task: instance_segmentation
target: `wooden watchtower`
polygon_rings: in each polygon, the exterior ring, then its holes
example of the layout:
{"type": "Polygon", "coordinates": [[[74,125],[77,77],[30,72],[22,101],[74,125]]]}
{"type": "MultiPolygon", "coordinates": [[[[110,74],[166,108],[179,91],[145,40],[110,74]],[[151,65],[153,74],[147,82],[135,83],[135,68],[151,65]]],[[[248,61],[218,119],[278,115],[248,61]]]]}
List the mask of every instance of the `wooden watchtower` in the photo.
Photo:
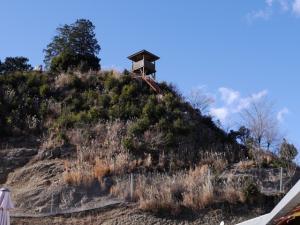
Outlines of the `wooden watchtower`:
{"type": "Polygon", "coordinates": [[[151,75],[154,80],[155,78],[156,73],[155,62],[160,59],[159,57],[145,50],[142,50],[128,57],[132,62],[132,71],[133,73],[138,74],[142,76],[146,76],[151,75]]]}
{"type": "Polygon", "coordinates": [[[145,50],[142,50],[138,52],[133,54],[128,57],[132,62],[132,72],[136,77],[140,77],[145,81],[146,81],[151,88],[158,93],[162,92],[161,91],[158,85],[155,81],[156,77],[156,67],[155,62],[160,59],[159,57],[145,50]]]}

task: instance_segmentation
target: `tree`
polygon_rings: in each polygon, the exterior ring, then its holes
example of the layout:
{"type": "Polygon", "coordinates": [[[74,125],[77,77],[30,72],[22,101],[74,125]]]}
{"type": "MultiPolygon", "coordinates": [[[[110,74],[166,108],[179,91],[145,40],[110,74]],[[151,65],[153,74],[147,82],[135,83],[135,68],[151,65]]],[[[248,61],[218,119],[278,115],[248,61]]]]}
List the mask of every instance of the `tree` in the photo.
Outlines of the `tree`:
{"type": "Polygon", "coordinates": [[[65,68],[67,62],[71,63],[70,67],[79,66],[82,64],[85,64],[86,69],[100,69],[99,59],[97,56],[101,48],[95,36],[95,32],[94,31],[95,27],[91,21],[84,19],[79,19],[74,23],[70,25],[64,25],[57,28],[57,35],[54,36],[51,43],[48,44],[46,49],[44,49],[45,55],[44,61],[47,68],[51,67],[51,63],[54,62],[57,68],[58,61],[62,63],[61,67],[65,68]]]}
{"type": "Polygon", "coordinates": [[[199,109],[202,114],[206,113],[209,107],[214,101],[213,97],[210,96],[204,92],[203,88],[198,88],[194,89],[189,93],[188,100],[194,108],[199,109]]]}
{"type": "Polygon", "coordinates": [[[249,107],[245,108],[241,113],[241,116],[245,127],[247,127],[250,131],[251,138],[253,139],[254,143],[258,148],[265,147],[269,150],[271,146],[275,144],[278,140],[280,135],[279,136],[278,122],[275,115],[273,108],[273,104],[264,98],[264,99],[257,100],[250,103],[249,107]]]}
{"type": "Polygon", "coordinates": [[[0,74],[6,74],[17,71],[29,71],[33,69],[31,65],[27,62],[29,62],[29,59],[25,57],[7,57],[3,63],[0,62],[0,74]]]}
{"type": "Polygon", "coordinates": [[[242,144],[246,146],[253,141],[252,140],[252,139],[250,135],[250,130],[247,128],[243,126],[241,126],[238,131],[235,131],[231,130],[229,134],[229,138],[230,136],[232,139],[237,141],[242,144]]]}
{"type": "Polygon", "coordinates": [[[53,72],[65,72],[69,70],[74,70],[76,69],[82,72],[85,72],[91,69],[92,70],[100,70],[99,58],[93,55],[74,55],[65,51],[58,56],[53,58],[50,66],[50,70],[53,72]]]}
{"type": "Polygon", "coordinates": [[[280,148],[279,152],[280,158],[281,158],[289,162],[290,162],[297,156],[298,152],[296,147],[292,144],[288,143],[286,139],[283,139],[283,141],[280,148]]]}

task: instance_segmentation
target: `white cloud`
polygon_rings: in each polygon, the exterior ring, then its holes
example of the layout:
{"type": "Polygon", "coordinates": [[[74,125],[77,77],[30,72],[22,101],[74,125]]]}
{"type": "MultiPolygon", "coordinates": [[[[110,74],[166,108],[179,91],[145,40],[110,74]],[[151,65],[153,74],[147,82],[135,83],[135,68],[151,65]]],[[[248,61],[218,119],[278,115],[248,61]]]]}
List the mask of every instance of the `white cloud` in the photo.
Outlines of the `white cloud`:
{"type": "Polygon", "coordinates": [[[246,15],[246,19],[251,23],[256,20],[260,19],[267,20],[271,18],[274,15],[278,13],[278,10],[285,13],[295,13],[293,14],[300,17],[300,0],[265,0],[265,4],[264,8],[252,11],[246,15]]]}
{"type": "Polygon", "coordinates": [[[266,0],[266,2],[268,6],[272,6],[273,2],[273,0],[266,0]]]}
{"type": "Polygon", "coordinates": [[[261,91],[257,93],[252,94],[251,98],[255,101],[259,100],[264,97],[267,96],[268,92],[267,90],[262,90],[264,91],[261,91]]]}
{"type": "Polygon", "coordinates": [[[294,0],[294,1],[292,5],[292,9],[293,11],[296,15],[300,16],[300,0],[294,0]]]}
{"type": "Polygon", "coordinates": [[[259,92],[255,93],[254,93],[248,97],[241,97],[241,96],[240,92],[226,87],[222,87],[218,89],[220,98],[222,105],[219,107],[212,107],[210,110],[210,115],[211,115],[216,118],[222,122],[224,122],[231,116],[242,111],[242,110],[247,108],[250,107],[251,103],[259,100],[266,96],[269,92],[267,90],[263,90],[259,92]]]}
{"type": "Polygon", "coordinates": [[[239,91],[234,90],[226,87],[222,87],[218,89],[221,96],[221,100],[225,103],[226,106],[231,106],[228,108],[232,109],[229,111],[238,112],[248,107],[251,103],[259,100],[266,96],[268,93],[268,91],[267,90],[263,90],[259,92],[253,94],[249,97],[242,98],[239,91]]]}
{"type": "Polygon", "coordinates": [[[246,17],[249,23],[251,23],[256,20],[259,19],[268,20],[272,15],[272,11],[270,7],[265,8],[267,9],[256,10],[258,11],[253,11],[250,13],[248,13],[246,17]]]}
{"type": "MultiPolygon", "coordinates": [[[[268,90],[262,90],[251,94],[251,95],[244,97],[239,91],[226,87],[219,87],[217,96],[215,94],[215,102],[212,107],[208,110],[210,115],[214,118],[219,120],[223,125],[228,125],[232,121],[237,118],[242,111],[250,108],[252,103],[259,103],[262,99],[262,103],[264,103],[265,98],[268,94],[268,90]]],[[[284,122],[286,115],[290,113],[289,109],[286,107],[284,107],[275,114],[278,122],[280,123],[284,122]]]]}
{"type": "Polygon", "coordinates": [[[215,117],[222,122],[224,122],[227,118],[229,114],[228,108],[224,107],[219,107],[221,108],[211,108],[210,113],[213,117],[215,117]]]}
{"type": "Polygon", "coordinates": [[[289,114],[289,109],[285,107],[286,108],[281,109],[277,114],[277,119],[279,122],[283,122],[284,120],[285,115],[289,114]]]}
{"type": "Polygon", "coordinates": [[[248,108],[252,102],[258,101],[264,97],[267,96],[268,92],[267,90],[262,90],[264,91],[261,91],[257,93],[252,94],[250,97],[242,98],[239,100],[239,103],[236,108],[235,112],[239,112],[243,110],[244,109],[248,108]]]}
{"type": "Polygon", "coordinates": [[[237,91],[235,91],[229,88],[224,87],[220,87],[222,88],[219,88],[219,91],[221,95],[221,99],[228,105],[232,104],[234,102],[240,97],[240,93],[237,91]]]}
{"type": "Polygon", "coordinates": [[[278,0],[279,2],[279,3],[281,10],[285,12],[289,10],[290,6],[289,5],[289,0],[278,0]]]}

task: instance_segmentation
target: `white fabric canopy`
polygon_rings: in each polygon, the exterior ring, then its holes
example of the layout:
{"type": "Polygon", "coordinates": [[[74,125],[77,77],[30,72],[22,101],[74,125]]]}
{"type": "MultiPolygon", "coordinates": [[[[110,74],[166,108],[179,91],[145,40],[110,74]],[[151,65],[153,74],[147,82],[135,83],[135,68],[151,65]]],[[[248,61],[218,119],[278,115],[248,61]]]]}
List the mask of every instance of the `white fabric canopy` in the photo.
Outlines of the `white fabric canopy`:
{"type": "Polygon", "coordinates": [[[1,188],[0,191],[0,225],[10,225],[10,221],[9,210],[14,208],[13,203],[12,203],[9,190],[5,188],[1,188]]]}

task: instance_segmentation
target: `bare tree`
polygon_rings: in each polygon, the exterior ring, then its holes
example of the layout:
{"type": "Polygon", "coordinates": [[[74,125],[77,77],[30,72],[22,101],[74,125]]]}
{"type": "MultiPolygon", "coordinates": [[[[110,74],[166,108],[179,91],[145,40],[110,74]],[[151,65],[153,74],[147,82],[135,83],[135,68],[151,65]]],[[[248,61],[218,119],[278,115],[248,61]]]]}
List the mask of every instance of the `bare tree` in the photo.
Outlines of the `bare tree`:
{"type": "Polygon", "coordinates": [[[190,92],[187,98],[188,100],[194,108],[199,109],[202,114],[208,113],[207,112],[210,106],[214,101],[214,98],[208,94],[202,89],[204,88],[196,88],[191,91],[190,92]]]}
{"type": "Polygon", "coordinates": [[[280,144],[280,142],[283,138],[283,136],[281,132],[279,132],[278,122],[277,119],[273,118],[269,121],[269,122],[268,126],[265,131],[265,143],[268,151],[271,147],[275,148],[279,148],[280,144]]]}
{"type": "Polygon", "coordinates": [[[250,131],[251,136],[254,142],[258,148],[265,147],[269,150],[272,146],[276,144],[280,139],[278,124],[274,110],[274,104],[265,98],[250,102],[250,105],[241,112],[241,116],[245,127],[247,127],[250,131]]]}

